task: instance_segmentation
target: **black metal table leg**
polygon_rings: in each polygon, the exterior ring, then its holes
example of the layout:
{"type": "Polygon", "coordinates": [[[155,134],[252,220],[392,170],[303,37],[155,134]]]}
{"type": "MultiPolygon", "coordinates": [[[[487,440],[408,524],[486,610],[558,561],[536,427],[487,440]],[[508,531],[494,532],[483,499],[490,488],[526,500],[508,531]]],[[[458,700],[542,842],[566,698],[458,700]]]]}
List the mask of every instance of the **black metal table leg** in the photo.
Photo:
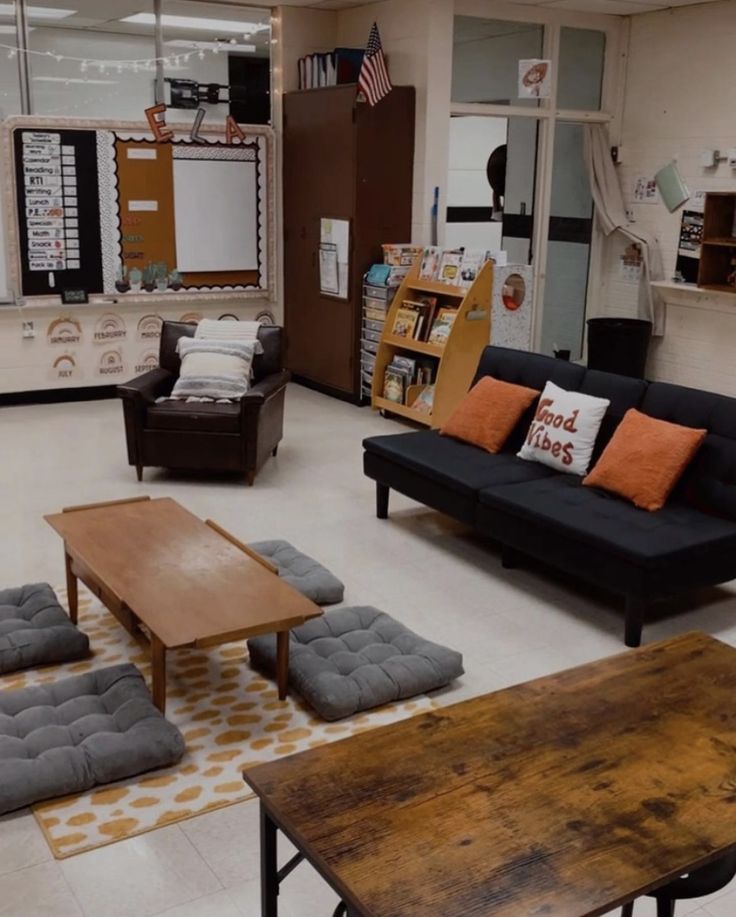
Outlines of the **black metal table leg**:
{"type": "Polygon", "coordinates": [[[277,859],[277,827],[268,814],[262,802],[260,808],[261,873],[261,917],[278,917],[278,895],[279,887],[277,859]]]}

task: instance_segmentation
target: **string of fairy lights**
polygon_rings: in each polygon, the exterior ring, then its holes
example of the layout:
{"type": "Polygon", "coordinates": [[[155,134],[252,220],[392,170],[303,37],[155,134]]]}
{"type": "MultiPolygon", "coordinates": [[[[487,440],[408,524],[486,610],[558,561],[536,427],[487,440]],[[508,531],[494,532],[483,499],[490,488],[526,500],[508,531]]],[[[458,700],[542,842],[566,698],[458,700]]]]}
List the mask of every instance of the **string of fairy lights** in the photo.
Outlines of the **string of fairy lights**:
{"type": "Polygon", "coordinates": [[[101,59],[63,55],[51,50],[45,51],[18,47],[14,45],[0,43],[0,50],[4,50],[10,59],[16,58],[19,54],[54,59],[57,63],[68,62],[77,64],[81,73],[95,72],[102,74],[113,72],[121,73],[126,72],[155,71],[160,62],[166,67],[175,69],[186,64],[193,58],[204,60],[208,53],[216,56],[228,49],[228,45],[237,45],[237,39],[233,38],[226,41],[219,41],[212,47],[194,46],[186,51],[157,57],[120,60],[101,59]]]}

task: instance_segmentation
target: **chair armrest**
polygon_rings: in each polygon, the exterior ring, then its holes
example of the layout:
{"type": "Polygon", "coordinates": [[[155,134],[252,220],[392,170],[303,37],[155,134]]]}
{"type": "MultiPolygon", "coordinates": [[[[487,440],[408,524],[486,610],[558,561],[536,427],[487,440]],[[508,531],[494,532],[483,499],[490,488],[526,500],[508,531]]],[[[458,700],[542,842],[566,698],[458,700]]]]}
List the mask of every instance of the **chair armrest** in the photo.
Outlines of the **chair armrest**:
{"type": "Polygon", "coordinates": [[[271,374],[252,386],[245,395],[241,398],[241,406],[243,410],[262,404],[283,389],[290,382],[291,374],[286,369],[279,372],[271,374]]]}
{"type": "Polygon", "coordinates": [[[170,394],[175,378],[169,371],[161,368],[156,368],[126,383],[117,386],[116,390],[117,396],[126,399],[139,399],[145,402],[152,403],[159,397],[170,394]]]}

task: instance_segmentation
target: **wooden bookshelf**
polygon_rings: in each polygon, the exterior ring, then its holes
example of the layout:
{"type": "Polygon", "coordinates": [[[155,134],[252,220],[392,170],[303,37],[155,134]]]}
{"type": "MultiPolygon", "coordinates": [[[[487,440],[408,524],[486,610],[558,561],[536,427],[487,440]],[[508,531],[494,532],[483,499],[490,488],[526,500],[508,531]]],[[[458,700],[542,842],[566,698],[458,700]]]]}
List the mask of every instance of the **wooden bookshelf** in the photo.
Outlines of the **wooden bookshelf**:
{"type": "Polygon", "coordinates": [[[736,284],[729,282],[729,278],[736,270],[736,238],[734,234],[736,215],[736,192],[714,192],[706,194],[701,251],[698,278],[698,286],[705,289],[736,294],[736,284]]]}
{"type": "Polygon", "coordinates": [[[415,421],[419,424],[435,428],[442,425],[468,390],[475,374],[480,356],[485,346],[490,343],[493,262],[486,263],[469,289],[433,281],[419,279],[421,256],[416,262],[397,292],[387,315],[374,369],[371,407],[415,421]],[[385,370],[397,353],[414,354],[436,357],[438,364],[435,377],[433,410],[431,414],[412,409],[408,404],[399,404],[383,397],[385,370]],[[418,293],[438,296],[438,309],[443,306],[457,308],[458,313],[445,344],[441,345],[392,335],[396,313],[405,300],[415,299],[418,293]]]}

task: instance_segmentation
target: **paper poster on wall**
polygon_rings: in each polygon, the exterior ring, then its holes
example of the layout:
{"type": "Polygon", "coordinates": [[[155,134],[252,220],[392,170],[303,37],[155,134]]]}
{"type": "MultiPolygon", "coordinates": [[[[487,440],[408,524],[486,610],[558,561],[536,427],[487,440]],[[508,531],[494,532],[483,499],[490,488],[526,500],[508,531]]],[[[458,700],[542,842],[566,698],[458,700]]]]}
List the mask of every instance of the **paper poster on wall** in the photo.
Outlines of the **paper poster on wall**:
{"type": "Polygon", "coordinates": [[[332,243],[321,243],[319,259],[320,267],[320,292],[334,295],[338,295],[340,291],[339,282],[338,254],[336,244],[332,243]]]}
{"type": "Polygon", "coordinates": [[[551,60],[529,59],[527,60],[519,60],[518,67],[518,98],[549,98],[551,90],[551,60]]]}
{"type": "Polygon", "coordinates": [[[653,178],[649,178],[642,176],[635,178],[633,193],[633,198],[636,203],[645,204],[654,204],[659,201],[659,197],[656,182],[653,178]]]}
{"type": "Polygon", "coordinates": [[[346,220],[326,218],[322,218],[320,228],[320,245],[335,246],[337,254],[338,291],[335,295],[342,299],[347,299],[349,294],[349,259],[350,237],[350,222],[346,220]]]}

